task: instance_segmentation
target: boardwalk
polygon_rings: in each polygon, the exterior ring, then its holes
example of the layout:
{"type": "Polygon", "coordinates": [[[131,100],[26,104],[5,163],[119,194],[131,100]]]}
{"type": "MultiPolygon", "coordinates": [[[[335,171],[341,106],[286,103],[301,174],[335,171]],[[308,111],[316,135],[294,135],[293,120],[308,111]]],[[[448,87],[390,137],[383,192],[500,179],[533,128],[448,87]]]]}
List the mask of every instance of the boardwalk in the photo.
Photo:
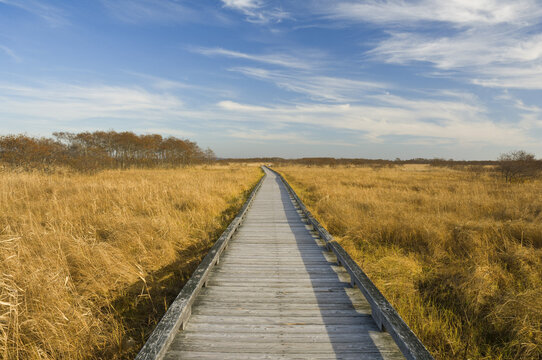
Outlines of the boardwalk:
{"type": "Polygon", "coordinates": [[[200,291],[193,305],[190,318],[184,329],[177,332],[165,355],[164,359],[283,359],[287,358],[350,359],[405,359],[388,333],[379,331],[371,316],[370,306],[358,289],[351,287],[349,274],[336,263],[334,255],[323,248],[323,242],[311,231],[280,180],[268,169],[267,175],[242,225],[234,236],[207,280],[207,286],[200,291]]]}

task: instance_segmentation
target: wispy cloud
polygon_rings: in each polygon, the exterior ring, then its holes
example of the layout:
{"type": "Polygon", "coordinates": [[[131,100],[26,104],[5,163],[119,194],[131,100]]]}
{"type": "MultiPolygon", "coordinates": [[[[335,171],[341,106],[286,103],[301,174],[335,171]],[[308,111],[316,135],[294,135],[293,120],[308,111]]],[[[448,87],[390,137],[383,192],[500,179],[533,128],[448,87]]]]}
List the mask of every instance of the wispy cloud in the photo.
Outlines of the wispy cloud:
{"type": "Polygon", "coordinates": [[[520,127],[536,129],[537,128],[542,130],[542,107],[534,105],[527,105],[520,99],[511,94],[506,90],[504,90],[503,94],[496,96],[496,100],[501,101],[509,102],[518,112],[519,121],[518,122],[520,127]]]}
{"type": "Polygon", "coordinates": [[[124,22],[136,24],[141,23],[157,23],[162,24],[186,22],[191,22],[196,21],[201,18],[199,12],[183,4],[176,1],[168,0],[155,1],[149,0],[102,0],[102,4],[106,7],[110,14],[115,17],[124,22]]]}
{"type": "Polygon", "coordinates": [[[2,51],[15,62],[21,62],[21,58],[11,49],[6,46],[2,45],[0,45],[0,50],[2,51]]]}
{"type": "Polygon", "coordinates": [[[230,137],[244,140],[248,142],[254,142],[261,143],[262,141],[267,142],[277,142],[293,144],[337,146],[355,146],[357,145],[344,141],[335,141],[320,139],[315,139],[312,137],[307,136],[298,132],[287,132],[289,131],[274,132],[267,130],[238,129],[236,130],[231,130],[227,132],[227,136],[230,137]]]}
{"type": "Polygon", "coordinates": [[[23,10],[33,14],[43,19],[50,25],[54,27],[65,25],[69,23],[66,12],[62,9],[53,5],[47,4],[42,1],[36,0],[0,0],[0,3],[16,7],[23,10]]]}
{"type": "MultiPolygon", "coordinates": [[[[187,81],[181,81],[171,78],[166,78],[143,73],[131,71],[124,71],[125,73],[134,77],[133,80],[143,80],[147,87],[160,91],[176,93],[183,90],[190,90],[190,94],[200,97],[208,97],[210,96],[214,98],[218,96],[223,97],[230,97],[234,95],[233,91],[217,87],[203,86],[187,81]]],[[[187,95],[187,92],[183,93],[187,95]]]]}
{"type": "Polygon", "coordinates": [[[375,60],[393,64],[409,65],[415,62],[425,62],[440,70],[454,70],[453,75],[475,84],[488,87],[503,87],[533,89],[542,89],[542,10],[539,2],[534,0],[519,0],[512,2],[504,0],[467,1],[463,0],[424,0],[408,2],[391,0],[383,1],[370,0],[362,3],[347,1],[340,1],[336,4],[324,6],[322,10],[328,18],[342,21],[370,23],[381,27],[388,32],[388,37],[381,41],[368,53],[375,60]],[[439,31],[428,31],[432,26],[439,26],[439,31]]]}
{"type": "MultiPolygon", "coordinates": [[[[410,100],[394,96],[380,96],[375,98],[374,105],[347,105],[301,104],[294,106],[256,106],[227,101],[218,102],[218,107],[228,112],[232,118],[242,121],[258,121],[271,124],[283,123],[308,125],[338,130],[346,130],[358,132],[367,140],[373,142],[383,142],[386,137],[399,136],[405,141],[410,138],[423,139],[427,143],[439,144],[444,143],[453,143],[488,144],[502,146],[534,145],[537,141],[529,136],[530,127],[519,127],[513,124],[493,122],[487,118],[485,108],[479,105],[460,102],[436,100],[410,100]]],[[[397,143],[402,142],[398,138],[397,143]]]]}
{"type": "Polygon", "coordinates": [[[0,119],[18,119],[27,120],[75,122],[82,119],[99,118],[109,118],[142,120],[177,115],[183,108],[183,102],[178,98],[170,94],[153,92],[137,87],[102,85],[76,85],[63,83],[35,84],[31,86],[25,86],[14,84],[0,83],[0,96],[3,100],[3,105],[0,111],[0,119]]]}
{"type": "Polygon", "coordinates": [[[542,89],[542,34],[527,35],[520,32],[511,33],[506,30],[476,30],[472,29],[453,36],[436,38],[430,36],[413,33],[392,33],[388,39],[384,40],[368,53],[380,61],[406,65],[416,61],[430,63],[438,69],[458,71],[467,74],[469,81],[479,85],[493,87],[506,87],[532,89],[542,89]]]}
{"type": "Polygon", "coordinates": [[[309,61],[291,55],[275,53],[265,54],[250,54],[242,52],[220,48],[221,47],[210,48],[198,47],[196,48],[191,48],[192,51],[206,56],[220,56],[232,58],[241,59],[262,63],[284,67],[300,69],[309,69],[314,65],[309,61]]]}
{"type": "Polygon", "coordinates": [[[278,87],[307,96],[311,99],[316,101],[337,102],[347,102],[358,101],[365,96],[368,92],[381,91],[387,88],[391,88],[391,85],[380,82],[364,81],[335,77],[319,75],[312,75],[305,72],[291,72],[277,71],[258,68],[244,67],[237,67],[229,70],[238,72],[253,78],[274,83],[278,87]]]}
{"type": "MultiPolygon", "coordinates": [[[[362,2],[346,1],[333,2],[323,6],[320,11],[325,12],[328,17],[355,21],[362,21],[380,24],[395,24],[401,26],[423,22],[445,22],[459,26],[490,25],[506,23],[519,24],[525,24],[536,20],[542,12],[540,5],[536,0],[519,0],[512,2],[505,0],[489,0],[477,1],[455,0],[422,0],[409,2],[393,0],[370,0],[362,2]]],[[[323,3],[318,3],[321,7],[323,3]]]]}
{"type": "Polygon", "coordinates": [[[518,65],[502,66],[489,66],[478,70],[476,76],[471,80],[474,84],[487,87],[517,89],[538,90],[542,90],[542,61],[535,64],[529,64],[522,66],[518,65]]]}
{"type": "Polygon", "coordinates": [[[247,21],[255,23],[259,23],[280,22],[291,17],[289,13],[285,12],[281,7],[272,7],[262,0],[222,0],[224,7],[233,9],[242,13],[246,16],[247,21]]]}
{"type": "Polygon", "coordinates": [[[226,110],[244,112],[244,113],[248,112],[261,113],[269,112],[273,112],[272,108],[262,106],[250,105],[243,104],[228,100],[224,100],[217,103],[219,107],[226,110]]]}
{"type": "Polygon", "coordinates": [[[508,64],[516,62],[529,62],[539,60],[542,56],[542,34],[526,37],[514,37],[502,32],[486,33],[472,31],[448,37],[433,38],[429,35],[424,35],[413,33],[391,33],[389,38],[381,42],[369,53],[377,56],[379,60],[391,63],[407,64],[413,61],[424,61],[432,63],[439,69],[448,69],[480,67],[495,64],[508,64]]]}
{"type": "Polygon", "coordinates": [[[131,130],[152,129],[158,133],[180,136],[190,136],[194,133],[185,125],[206,123],[209,127],[220,126],[222,136],[248,140],[279,141],[290,143],[341,145],[348,146],[350,142],[333,139],[327,140],[320,134],[348,131],[367,142],[382,143],[395,136],[394,143],[455,144],[487,144],[495,146],[538,147],[539,141],[531,136],[532,130],[541,131],[540,109],[517,102],[516,106],[522,106],[523,120],[518,123],[504,123],[490,119],[486,108],[474,99],[469,100],[464,96],[440,94],[438,99],[411,99],[395,95],[383,94],[367,95],[365,103],[345,104],[333,104],[302,102],[292,105],[255,105],[225,99],[214,104],[206,104],[196,107],[184,103],[179,97],[162,90],[150,90],[141,86],[83,85],[45,82],[28,85],[0,83],[0,96],[4,105],[0,108],[0,122],[26,124],[34,129],[46,123],[48,128],[76,129],[87,128],[89,124],[108,124],[110,120],[117,124],[128,124],[131,130]],[[294,136],[296,126],[308,127],[321,136],[294,136]]]}
{"type": "Polygon", "coordinates": [[[155,134],[159,134],[163,135],[172,136],[180,138],[187,138],[196,135],[192,132],[169,128],[136,128],[132,130],[137,133],[155,134]]]}

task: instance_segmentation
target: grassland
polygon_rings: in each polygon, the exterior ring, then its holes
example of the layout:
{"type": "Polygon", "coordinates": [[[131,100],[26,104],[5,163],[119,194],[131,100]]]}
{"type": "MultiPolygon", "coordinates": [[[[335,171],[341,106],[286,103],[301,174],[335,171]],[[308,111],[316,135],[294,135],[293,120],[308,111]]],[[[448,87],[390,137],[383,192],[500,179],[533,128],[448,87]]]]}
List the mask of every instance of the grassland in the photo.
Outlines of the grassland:
{"type": "Polygon", "coordinates": [[[109,170],[90,175],[58,171],[54,173],[0,171],[0,356],[4,359],[53,359],[132,358],[146,336],[212,243],[238,211],[251,188],[262,174],[257,167],[233,166],[188,167],[174,170],[109,170]]]}
{"type": "Polygon", "coordinates": [[[368,274],[437,359],[541,359],[542,353],[542,180],[508,184],[491,172],[409,165],[390,168],[285,166],[277,168],[287,179],[310,209],[368,274]]]}

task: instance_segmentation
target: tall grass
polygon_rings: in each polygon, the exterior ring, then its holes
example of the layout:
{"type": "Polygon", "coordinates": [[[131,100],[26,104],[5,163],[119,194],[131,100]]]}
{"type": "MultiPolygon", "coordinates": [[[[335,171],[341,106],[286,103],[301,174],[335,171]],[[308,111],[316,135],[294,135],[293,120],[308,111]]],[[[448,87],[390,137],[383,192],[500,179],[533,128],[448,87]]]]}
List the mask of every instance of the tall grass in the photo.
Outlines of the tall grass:
{"type": "Polygon", "coordinates": [[[278,168],[285,176],[313,212],[368,274],[437,359],[541,359],[542,353],[542,181],[538,180],[517,184],[507,184],[489,173],[409,165],[400,167],[375,169],[368,167],[319,167],[287,166],[278,168]]]}
{"type": "Polygon", "coordinates": [[[173,170],[147,170],[105,171],[92,175],[56,172],[52,174],[5,171],[0,172],[0,357],[7,359],[49,359],[128,358],[133,356],[180,287],[214,240],[238,211],[250,189],[261,175],[258,167],[233,166],[189,167],[173,170]]]}

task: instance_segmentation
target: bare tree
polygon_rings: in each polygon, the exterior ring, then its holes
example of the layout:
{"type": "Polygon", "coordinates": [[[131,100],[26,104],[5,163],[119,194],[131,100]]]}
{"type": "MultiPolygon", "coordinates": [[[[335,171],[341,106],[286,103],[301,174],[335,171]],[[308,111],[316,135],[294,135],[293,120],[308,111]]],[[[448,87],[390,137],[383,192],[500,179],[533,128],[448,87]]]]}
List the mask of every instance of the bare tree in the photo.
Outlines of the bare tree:
{"type": "Polygon", "coordinates": [[[535,159],[535,155],[522,150],[519,150],[501,154],[498,160],[498,167],[506,182],[521,181],[537,176],[540,172],[542,168],[542,162],[535,159]]]}
{"type": "Polygon", "coordinates": [[[97,131],[76,133],[60,132],[52,133],[55,139],[41,138],[34,138],[23,135],[16,135],[0,136],[0,164],[29,168],[42,167],[48,167],[56,165],[66,165],[81,171],[89,171],[106,168],[152,167],[161,166],[170,167],[216,161],[216,157],[211,149],[202,150],[196,143],[186,139],[180,139],[172,137],[164,138],[159,134],[138,135],[131,132],[97,131]]]}

